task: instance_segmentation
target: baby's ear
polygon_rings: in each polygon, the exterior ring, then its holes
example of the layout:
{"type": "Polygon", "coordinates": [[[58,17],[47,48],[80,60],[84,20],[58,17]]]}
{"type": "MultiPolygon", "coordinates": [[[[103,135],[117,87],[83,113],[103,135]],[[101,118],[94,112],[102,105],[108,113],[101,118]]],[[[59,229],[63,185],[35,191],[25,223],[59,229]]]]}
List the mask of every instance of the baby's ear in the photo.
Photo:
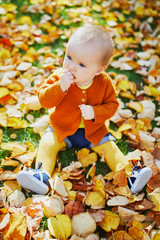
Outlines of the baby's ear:
{"type": "Polygon", "coordinates": [[[100,67],[96,74],[97,75],[101,74],[107,67],[106,65],[101,67],[100,67]]]}

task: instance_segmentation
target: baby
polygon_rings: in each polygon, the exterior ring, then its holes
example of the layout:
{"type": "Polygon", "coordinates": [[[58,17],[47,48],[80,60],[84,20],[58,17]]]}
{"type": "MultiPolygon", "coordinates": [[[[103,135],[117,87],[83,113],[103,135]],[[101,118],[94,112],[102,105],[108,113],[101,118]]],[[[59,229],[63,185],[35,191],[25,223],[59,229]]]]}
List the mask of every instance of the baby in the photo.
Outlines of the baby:
{"type": "MultiPolygon", "coordinates": [[[[103,27],[95,25],[89,25],[78,28],[69,39],[63,64],[63,68],[57,70],[42,84],[38,90],[39,100],[43,108],[52,109],[49,116],[50,126],[45,132],[40,142],[36,162],[37,169],[32,169],[24,170],[18,173],[17,180],[22,186],[39,194],[45,194],[49,191],[48,180],[53,172],[59,151],[65,148],[78,147],[91,149],[99,154],[105,150],[105,160],[112,171],[117,171],[124,168],[131,173],[131,167],[123,154],[116,145],[115,140],[108,132],[106,124],[106,120],[111,118],[115,113],[119,105],[112,82],[108,75],[104,72],[113,53],[114,45],[112,40],[108,32],[103,27]],[[42,164],[42,170],[40,168],[42,164]]],[[[141,169],[132,171],[131,177],[128,177],[128,183],[131,191],[134,193],[141,191],[152,175],[152,170],[147,167],[141,169]]]]}

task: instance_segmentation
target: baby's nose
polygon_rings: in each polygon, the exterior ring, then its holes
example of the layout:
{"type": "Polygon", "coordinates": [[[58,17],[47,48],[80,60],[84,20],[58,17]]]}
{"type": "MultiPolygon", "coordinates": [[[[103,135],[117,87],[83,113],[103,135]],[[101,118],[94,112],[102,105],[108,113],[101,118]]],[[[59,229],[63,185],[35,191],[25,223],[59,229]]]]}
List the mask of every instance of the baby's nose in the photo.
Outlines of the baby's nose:
{"type": "Polygon", "coordinates": [[[76,68],[75,64],[73,63],[69,65],[69,70],[73,72],[75,72],[76,68]]]}

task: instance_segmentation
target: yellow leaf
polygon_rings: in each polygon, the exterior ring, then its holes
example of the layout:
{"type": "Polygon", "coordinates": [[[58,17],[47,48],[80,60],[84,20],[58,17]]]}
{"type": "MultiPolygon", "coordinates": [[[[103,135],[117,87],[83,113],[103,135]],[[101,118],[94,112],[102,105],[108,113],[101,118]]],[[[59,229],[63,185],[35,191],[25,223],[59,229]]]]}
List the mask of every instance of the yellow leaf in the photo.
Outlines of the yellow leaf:
{"type": "Polygon", "coordinates": [[[156,97],[160,95],[160,93],[157,89],[157,88],[152,86],[152,85],[149,86],[152,96],[155,97],[156,97]]]}
{"type": "Polygon", "coordinates": [[[132,125],[128,123],[123,123],[118,129],[119,132],[122,132],[127,130],[132,129],[132,125]]]}
{"type": "Polygon", "coordinates": [[[6,4],[2,4],[1,6],[8,12],[14,12],[17,8],[18,7],[14,4],[10,3],[6,4]]]}
{"type": "Polygon", "coordinates": [[[13,82],[8,84],[7,87],[8,88],[11,90],[16,91],[20,91],[24,89],[24,87],[20,82],[14,81],[13,82]]]}
{"type": "Polygon", "coordinates": [[[0,126],[6,127],[7,124],[8,114],[4,112],[5,113],[0,113],[0,126]]]}
{"type": "Polygon", "coordinates": [[[149,86],[145,85],[143,88],[145,94],[149,96],[153,95],[152,94],[149,86]]]}
{"type": "Polygon", "coordinates": [[[23,24],[21,25],[25,24],[32,25],[33,24],[32,20],[30,16],[21,16],[19,20],[19,24],[23,24]]]}
{"type": "Polygon", "coordinates": [[[87,167],[91,164],[92,164],[97,161],[97,154],[95,152],[89,153],[89,150],[86,148],[82,148],[84,149],[79,150],[77,154],[78,160],[80,163],[81,161],[82,167],[87,167]]]}
{"type": "Polygon", "coordinates": [[[102,221],[97,223],[97,225],[101,226],[104,230],[108,232],[112,230],[112,229],[116,230],[118,228],[120,221],[120,217],[116,214],[109,211],[105,210],[105,217],[102,221]]]}
{"type": "Polygon", "coordinates": [[[0,51],[0,58],[1,60],[5,60],[11,58],[11,54],[9,50],[4,48],[3,47],[0,51]]]}
{"type": "Polygon", "coordinates": [[[48,228],[51,234],[56,238],[61,240],[65,240],[68,239],[68,238],[71,234],[71,221],[69,217],[67,215],[63,214],[59,214],[54,217],[48,218],[47,222],[48,224],[48,228]]]}
{"type": "Polygon", "coordinates": [[[101,179],[97,178],[95,184],[94,188],[93,186],[93,191],[99,191],[103,196],[104,198],[106,194],[105,195],[104,186],[104,185],[101,179]]]}
{"type": "Polygon", "coordinates": [[[13,129],[27,128],[26,127],[30,124],[28,123],[27,122],[27,121],[20,119],[19,119],[15,117],[10,117],[7,122],[7,127],[13,127],[13,129]]]}
{"type": "Polygon", "coordinates": [[[124,80],[122,80],[118,82],[117,87],[124,91],[128,90],[129,88],[130,90],[130,85],[128,81],[124,80]]]}
{"type": "Polygon", "coordinates": [[[142,230],[143,230],[143,224],[138,221],[134,219],[132,224],[134,228],[135,227],[139,229],[142,230]]]}
{"type": "Polygon", "coordinates": [[[64,181],[64,185],[67,191],[70,191],[72,188],[72,183],[69,181],[64,181]]]}
{"type": "Polygon", "coordinates": [[[122,138],[122,134],[121,131],[115,131],[111,129],[109,129],[109,132],[117,139],[121,139],[122,138]]]}
{"type": "Polygon", "coordinates": [[[155,211],[159,211],[160,213],[160,193],[153,193],[151,196],[151,200],[155,205],[156,206],[152,209],[155,211]]]}
{"type": "Polygon", "coordinates": [[[160,233],[156,233],[153,238],[153,240],[159,240],[160,238],[160,233]]]}
{"type": "Polygon", "coordinates": [[[127,106],[135,110],[139,113],[141,113],[143,110],[143,105],[139,102],[133,102],[133,101],[129,103],[128,104],[127,106]]]}
{"type": "Polygon", "coordinates": [[[90,176],[92,179],[95,175],[96,171],[96,166],[94,164],[89,170],[87,176],[90,176]]]}
{"type": "Polygon", "coordinates": [[[69,193],[68,199],[71,201],[75,201],[76,195],[76,191],[69,191],[68,195],[69,193]]]}
{"type": "Polygon", "coordinates": [[[91,191],[93,192],[88,192],[87,196],[86,197],[85,201],[88,206],[91,206],[92,209],[99,209],[104,208],[105,204],[105,199],[103,195],[102,196],[101,192],[95,191],[91,191]]]}
{"type": "Polygon", "coordinates": [[[1,162],[1,166],[11,166],[16,167],[19,163],[19,162],[15,160],[12,160],[10,158],[3,160],[2,158],[1,162]]]}
{"type": "Polygon", "coordinates": [[[9,181],[5,181],[3,184],[4,186],[2,188],[5,193],[6,196],[8,196],[16,190],[16,189],[21,190],[21,186],[19,185],[17,181],[13,181],[12,179],[12,181],[8,180],[9,181]]]}
{"type": "Polygon", "coordinates": [[[17,239],[25,240],[25,237],[27,229],[27,225],[26,216],[20,213],[15,213],[10,215],[10,224],[4,229],[3,234],[3,239],[8,240],[12,239],[16,239],[19,240],[17,239]]]}
{"type": "Polygon", "coordinates": [[[0,87],[0,98],[1,98],[9,94],[10,92],[8,88],[4,87],[0,87]]]}
{"type": "Polygon", "coordinates": [[[67,25],[66,26],[71,24],[71,20],[64,19],[62,22],[63,25],[67,25]]]}
{"type": "Polygon", "coordinates": [[[124,92],[120,92],[121,97],[132,99],[134,99],[135,98],[133,94],[132,94],[128,91],[122,91],[124,92]]]}
{"type": "Polygon", "coordinates": [[[144,17],[145,15],[145,10],[143,6],[139,5],[138,5],[135,10],[136,15],[138,15],[140,17],[144,17]]]}
{"type": "Polygon", "coordinates": [[[93,12],[94,11],[101,12],[102,10],[102,8],[100,4],[93,4],[92,7],[93,12]]]}

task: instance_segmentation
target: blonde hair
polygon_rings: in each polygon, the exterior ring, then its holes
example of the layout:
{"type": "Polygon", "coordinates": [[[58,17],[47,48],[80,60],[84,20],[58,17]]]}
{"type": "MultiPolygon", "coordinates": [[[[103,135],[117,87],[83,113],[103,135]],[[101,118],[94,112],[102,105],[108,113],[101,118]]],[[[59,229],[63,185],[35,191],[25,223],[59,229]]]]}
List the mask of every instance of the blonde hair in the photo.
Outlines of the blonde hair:
{"type": "Polygon", "coordinates": [[[96,44],[97,48],[98,51],[100,47],[101,48],[103,49],[101,58],[101,62],[102,66],[107,65],[109,60],[111,57],[113,53],[114,48],[114,44],[112,39],[108,32],[101,26],[97,25],[85,25],[81,27],[80,27],[76,30],[73,33],[69,41],[73,41],[72,40],[77,43],[89,43],[93,40],[96,44]]]}

